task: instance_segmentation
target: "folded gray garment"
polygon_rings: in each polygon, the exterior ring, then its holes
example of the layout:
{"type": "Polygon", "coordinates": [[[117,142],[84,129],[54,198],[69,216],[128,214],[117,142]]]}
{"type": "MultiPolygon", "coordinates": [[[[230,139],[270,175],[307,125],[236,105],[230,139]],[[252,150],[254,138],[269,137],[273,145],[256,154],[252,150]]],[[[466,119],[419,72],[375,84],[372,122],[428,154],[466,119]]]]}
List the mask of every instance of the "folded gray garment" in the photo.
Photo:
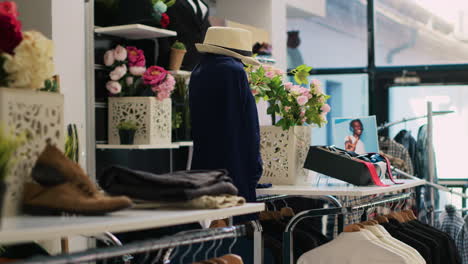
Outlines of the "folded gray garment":
{"type": "Polygon", "coordinates": [[[206,195],[214,196],[223,195],[237,195],[238,191],[232,182],[226,171],[222,170],[198,171],[183,171],[165,174],[156,174],[140,171],[118,166],[112,166],[104,170],[98,179],[100,186],[108,193],[112,195],[125,195],[133,199],[161,202],[184,202],[206,195]]]}
{"type": "Polygon", "coordinates": [[[232,195],[210,196],[206,195],[189,201],[183,202],[155,202],[139,200],[134,200],[135,206],[132,208],[141,209],[169,208],[201,209],[219,209],[243,205],[246,202],[244,198],[238,196],[232,195]]]}

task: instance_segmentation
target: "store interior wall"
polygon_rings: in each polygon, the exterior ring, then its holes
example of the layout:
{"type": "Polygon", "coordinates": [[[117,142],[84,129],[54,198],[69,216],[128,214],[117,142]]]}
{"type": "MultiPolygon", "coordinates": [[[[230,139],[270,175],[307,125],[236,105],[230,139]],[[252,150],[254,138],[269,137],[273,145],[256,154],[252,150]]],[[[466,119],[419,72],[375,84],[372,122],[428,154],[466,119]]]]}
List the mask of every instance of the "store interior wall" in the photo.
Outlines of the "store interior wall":
{"type": "MultiPolygon", "coordinates": [[[[50,38],[54,41],[55,49],[54,61],[56,74],[60,75],[60,80],[61,92],[64,96],[65,101],[64,108],[64,125],[72,123],[77,124],[80,146],[80,165],[85,168],[86,161],[85,150],[86,152],[85,126],[86,122],[85,101],[86,96],[85,69],[85,28],[84,1],[80,0],[15,0],[18,6],[21,20],[23,25],[23,30],[36,30],[42,32],[46,37],[50,38]]],[[[81,237],[70,239],[70,250],[75,251],[85,249],[88,241],[81,237]]],[[[49,241],[41,244],[50,252],[57,253],[60,251],[60,241],[49,241]]]]}

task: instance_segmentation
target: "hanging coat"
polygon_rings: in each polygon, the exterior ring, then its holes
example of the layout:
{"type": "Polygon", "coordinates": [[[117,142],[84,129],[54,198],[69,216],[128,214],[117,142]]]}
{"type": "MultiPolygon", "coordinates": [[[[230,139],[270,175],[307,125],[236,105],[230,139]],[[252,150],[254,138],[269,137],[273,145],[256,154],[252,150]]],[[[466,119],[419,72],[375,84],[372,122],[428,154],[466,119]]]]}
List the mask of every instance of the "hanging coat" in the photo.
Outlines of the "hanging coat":
{"type": "Polygon", "coordinates": [[[245,198],[250,202],[255,201],[256,195],[255,191],[257,183],[262,173],[262,163],[259,148],[260,141],[258,116],[255,99],[251,93],[246,73],[240,60],[226,56],[210,54],[206,54],[202,58],[200,63],[195,67],[190,78],[189,93],[192,130],[192,136],[194,144],[194,149],[192,165],[192,169],[226,169],[239,191],[239,195],[245,198]]]}

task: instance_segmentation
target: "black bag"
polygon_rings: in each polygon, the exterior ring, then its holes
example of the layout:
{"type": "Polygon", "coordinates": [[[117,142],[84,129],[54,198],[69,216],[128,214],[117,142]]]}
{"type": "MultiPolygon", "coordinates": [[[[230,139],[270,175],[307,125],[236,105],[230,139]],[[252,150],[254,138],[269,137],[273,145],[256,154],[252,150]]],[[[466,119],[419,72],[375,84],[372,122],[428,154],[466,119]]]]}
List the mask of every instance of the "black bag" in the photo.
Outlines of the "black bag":
{"type": "Polygon", "coordinates": [[[332,146],[311,146],[309,150],[307,158],[304,165],[304,168],[350,183],[355,185],[362,186],[374,185],[384,187],[389,185],[382,183],[377,169],[375,163],[384,161],[386,163],[387,173],[393,183],[398,184],[393,178],[390,165],[388,159],[376,153],[370,153],[363,155],[359,155],[353,152],[346,151],[332,146]]]}

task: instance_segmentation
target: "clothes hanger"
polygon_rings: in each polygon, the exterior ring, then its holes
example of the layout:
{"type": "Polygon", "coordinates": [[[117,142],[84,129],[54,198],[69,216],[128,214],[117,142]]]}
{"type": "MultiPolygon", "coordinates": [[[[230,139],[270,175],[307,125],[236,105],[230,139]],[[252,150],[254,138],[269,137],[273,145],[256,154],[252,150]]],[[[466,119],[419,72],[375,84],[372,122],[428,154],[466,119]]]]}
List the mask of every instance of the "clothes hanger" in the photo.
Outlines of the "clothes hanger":
{"type": "Polygon", "coordinates": [[[409,218],[409,219],[413,220],[417,220],[417,218],[412,210],[404,210],[403,212],[407,213],[406,214],[409,218]]]}
{"type": "Polygon", "coordinates": [[[184,262],[184,260],[185,258],[192,249],[192,245],[194,244],[189,244],[189,245],[186,251],[181,255],[180,259],[180,263],[183,264],[184,262]]]}
{"type": "Polygon", "coordinates": [[[234,245],[237,241],[237,237],[235,237],[233,241],[229,247],[228,251],[229,253],[220,258],[226,260],[228,264],[243,264],[243,261],[241,257],[235,254],[232,254],[232,249],[234,245]]]}
{"type": "Polygon", "coordinates": [[[214,253],[212,258],[207,260],[203,261],[203,263],[207,262],[215,264],[229,264],[224,260],[216,257],[217,255],[217,253],[221,245],[222,245],[223,239],[218,240],[220,241],[219,245],[214,249],[214,253]]]}
{"type": "Polygon", "coordinates": [[[283,203],[284,201],[285,207],[281,208],[280,213],[282,217],[293,217],[295,214],[293,210],[287,203],[285,199],[282,199],[283,203]]]}
{"type": "Polygon", "coordinates": [[[350,224],[350,225],[345,226],[343,230],[343,232],[360,232],[361,230],[361,229],[358,225],[354,224],[350,224]]]}
{"type": "Polygon", "coordinates": [[[217,241],[215,240],[214,239],[213,243],[208,249],[205,253],[205,260],[201,261],[202,264],[218,264],[214,262],[210,260],[209,259],[209,252],[215,248],[217,241]]]}
{"type": "MultiPolygon", "coordinates": [[[[171,259],[172,259],[177,255],[179,250],[179,246],[176,246],[174,251],[174,248],[172,248],[172,242],[170,242],[170,244],[169,248],[165,254],[164,258],[163,259],[163,264],[169,264],[171,259]]],[[[155,264],[159,261],[153,261],[152,264],[155,264]]]]}
{"type": "Polygon", "coordinates": [[[203,241],[200,245],[200,246],[194,253],[192,257],[192,264],[201,264],[200,262],[196,262],[196,257],[200,252],[204,246],[204,242],[203,241]]]}

